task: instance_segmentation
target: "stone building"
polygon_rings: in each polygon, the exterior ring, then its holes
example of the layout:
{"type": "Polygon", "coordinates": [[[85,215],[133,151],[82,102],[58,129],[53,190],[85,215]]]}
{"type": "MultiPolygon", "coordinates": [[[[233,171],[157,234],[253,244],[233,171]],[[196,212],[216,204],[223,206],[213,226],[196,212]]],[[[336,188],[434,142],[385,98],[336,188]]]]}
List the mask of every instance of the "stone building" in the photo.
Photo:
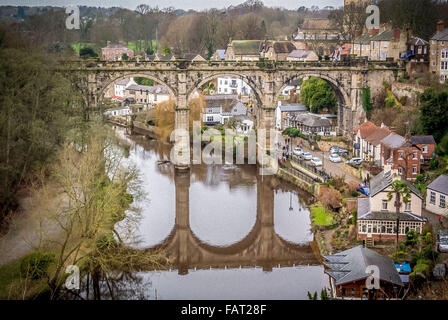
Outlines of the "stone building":
{"type": "Polygon", "coordinates": [[[261,43],[260,50],[260,56],[268,60],[283,61],[287,60],[288,56],[293,51],[297,49],[292,42],[288,41],[276,41],[266,40],[261,43]]]}
{"type": "Polygon", "coordinates": [[[260,40],[232,40],[228,45],[225,54],[225,60],[238,61],[256,61],[260,59],[260,48],[262,41],[260,40]]]}
{"type": "Polygon", "coordinates": [[[448,28],[445,28],[444,21],[440,20],[437,25],[437,32],[431,37],[430,42],[430,73],[439,79],[441,83],[445,82],[448,77],[448,28]]]}
{"type": "Polygon", "coordinates": [[[135,99],[135,103],[139,104],[150,105],[154,105],[166,101],[170,100],[170,94],[168,90],[164,86],[158,85],[152,86],[136,85],[132,85],[126,88],[126,97],[135,99]]]}

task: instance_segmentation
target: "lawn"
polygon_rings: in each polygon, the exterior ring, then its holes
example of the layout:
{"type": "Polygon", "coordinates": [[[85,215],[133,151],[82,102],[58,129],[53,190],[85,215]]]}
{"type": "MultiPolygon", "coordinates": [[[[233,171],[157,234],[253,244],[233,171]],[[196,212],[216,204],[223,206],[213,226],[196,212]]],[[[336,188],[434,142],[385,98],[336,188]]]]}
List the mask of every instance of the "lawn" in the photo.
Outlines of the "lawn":
{"type": "Polygon", "coordinates": [[[333,224],[333,218],[332,214],[327,212],[324,207],[316,207],[311,210],[311,216],[313,220],[314,224],[318,225],[319,226],[328,226],[333,224]]]}

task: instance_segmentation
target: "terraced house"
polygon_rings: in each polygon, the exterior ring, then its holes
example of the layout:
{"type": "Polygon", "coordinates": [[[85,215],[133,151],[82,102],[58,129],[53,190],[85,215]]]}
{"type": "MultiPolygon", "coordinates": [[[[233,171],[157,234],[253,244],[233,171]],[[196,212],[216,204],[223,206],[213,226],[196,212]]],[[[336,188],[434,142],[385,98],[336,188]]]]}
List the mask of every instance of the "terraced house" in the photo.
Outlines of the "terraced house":
{"type": "Polygon", "coordinates": [[[297,49],[292,42],[288,41],[276,41],[266,40],[261,43],[260,52],[260,56],[269,60],[283,61],[287,60],[288,56],[293,51],[297,49]]]}
{"type": "Polygon", "coordinates": [[[437,25],[437,32],[431,37],[430,42],[430,73],[439,79],[441,83],[445,82],[448,78],[448,28],[445,28],[444,21],[440,20],[437,25]]]}

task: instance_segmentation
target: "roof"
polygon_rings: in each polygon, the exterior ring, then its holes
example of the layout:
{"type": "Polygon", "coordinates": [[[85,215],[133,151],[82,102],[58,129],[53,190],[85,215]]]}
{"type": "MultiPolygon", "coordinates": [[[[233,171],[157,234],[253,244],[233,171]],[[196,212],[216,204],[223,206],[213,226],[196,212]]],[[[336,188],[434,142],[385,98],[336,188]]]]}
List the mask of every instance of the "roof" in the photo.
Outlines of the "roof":
{"type": "Polygon", "coordinates": [[[355,131],[356,134],[359,130],[362,138],[364,139],[371,134],[376,131],[379,127],[377,126],[373,123],[369,121],[366,121],[358,127],[355,131]]]}
{"type": "Polygon", "coordinates": [[[448,28],[440,31],[439,31],[432,36],[430,40],[443,41],[448,41],[448,28]]]}
{"type": "Polygon", "coordinates": [[[305,19],[300,29],[303,30],[334,30],[337,28],[333,21],[329,19],[325,18],[308,18],[306,19],[305,19]]]}
{"type": "Polygon", "coordinates": [[[227,115],[231,115],[231,112],[235,106],[239,103],[237,95],[212,95],[210,96],[205,96],[206,106],[207,108],[216,107],[221,107],[221,111],[224,116],[227,112],[227,115]]]}
{"type": "Polygon", "coordinates": [[[374,146],[378,146],[381,142],[382,139],[388,136],[391,132],[387,127],[383,127],[383,128],[380,127],[365,138],[365,140],[369,142],[374,146]]]}
{"type": "Polygon", "coordinates": [[[222,60],[226,59],[225,58],[225,51],[227,50],[223,49],[220,49],[216,50],[216,53],[218,57],[222,60]]]}
{"type": "Polygon", "coordinates": [[[360,36],[354,40],[354,43],[357,44],[370,44],[370,42],[371,36],[368,34],[364,34],[360,36]]]}
{"type": "Polygon", "coordinates": [[[158,85],[153,86],[137,85],[130,85],[126,90],[136,91],[140,91],[141,90],[146,92],[147,90],[149,93],[158,94],[169,94],[169,91],[164,86],[158,85]]]}
{"type": "Polygon", "coordinates": [[[289,41],[276,41],[273,46],[276,53],[290,53],[297,48],[289,41]]]}
{"type": "Polygon", "coordinates": [[[392,260],[387,257],[381,255],[370,249],[361,246],[357,246],[348,250],[332,255],[324,256],[325,259],[324,264],[328,269],[324,271],[335,280],[335,285],[340,285],[354,281],[361,280],[366,278],[370,275],[366,272],[367,266],[376,266],[380,269],[379,276],[381,280],[397,285],[404,286],[392,260]]]}
{"type": "Polygon", "coordinates": [[[234,53],[237,55],[259,55],[260,45],[263,42],[260,40],[233,40],[231,43],[233,47],[234,53]]]}
{"type": "Polygon", "coordinates": [[[436,144],[434,137],[432,135],[428,135],[426,136],[412,136],[411,138],[411,142],[413,145],[424,144],[436,144]]]}
{"type": "Polygon", "coordinates": [[[417,37],[415,37],[411,38],[408,42],[408,45],[428,45],[429,43],[429,42],[421,38],[417,37]]]}
{"type": "Polygon", "coordinates": [[[406,143],[406,139],[400,135],[397,134],[392,132],[387,136],[381,140],[381,143],[393,149],[398,148],[402,146],[406,143]]]}
{"type": "Polygon", "coordinates": [[[390,171],[385,172],[384,170],[370,180],[370,185],[371,197],[375,196],[377,194],[392,184],[393,180],[392,172],[390,171]]]}
{"type": "Polygon", "coordinates": [[[121,80],[114,84],[117,85],[122,85],[126,86],[131,80],[130,78],[126,78],[126,79],[121,80]]]}
{"type": "Polygon", "coordinates": [[[307,107],[305,105],[299,104],[289,104],[287,105],[282,105],[279,107],[281,112],[298,112],[307,111],[307,107]]]}
{"type": "Polygon", "coordinates": [[[206,60],[202,55],[198,54],[190,53],[186,53],[188,54],[185,54],[180,58],[188,61],[198,60],[201,61],[206,61],[206,60]]]}
{"type": "Polygon", "coordinates": [[[386,30],[374,36],[369,40],[372,41],[390,41],[394,39],[394,35],[392,30],[386,30]]]}
{"type": "Polygon", "coordinates": [[[307,112],[308,113],[298,113],[290,117],[292,121],[296,121],[302,124],[303,125],[310,127],[331,127],[331,123],[328,119],[321,117],[318,115],[307,112]]]}
{"type": "Polygon", "coordinates": [[[439,177],[435,179],[432,183],[427,186],[427,189],[429,189],[448,195],[448,176],[444,175],[440,175],[439,177]]]}
{"type": "Polygon", "coordinates": [[[113,49],[129,49],[129,48],[121,44],[110,44],[108,45],[104,48],[113,49]]]}
{"type": "Polygon", "coordinates": [[[292,58],[305,59],[313,52],[309,50],[305,50],[297,49],[299,50],[295,50],[291,51],[288,57],[292,58]]]}

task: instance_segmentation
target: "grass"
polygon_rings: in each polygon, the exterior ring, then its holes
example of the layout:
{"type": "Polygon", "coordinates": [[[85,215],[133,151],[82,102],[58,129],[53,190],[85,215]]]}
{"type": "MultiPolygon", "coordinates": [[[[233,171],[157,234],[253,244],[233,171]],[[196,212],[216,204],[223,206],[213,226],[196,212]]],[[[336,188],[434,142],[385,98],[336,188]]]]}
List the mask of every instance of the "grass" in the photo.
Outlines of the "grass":
{"type": "Polygon", "coordinates": [[[319,226],[329,226],[333,224],[333,218],[332,214],[327,212],[324,207],[316,207],[311,210],[311,217],[313,220],[314,224],[318,225],[319,226]]]}

